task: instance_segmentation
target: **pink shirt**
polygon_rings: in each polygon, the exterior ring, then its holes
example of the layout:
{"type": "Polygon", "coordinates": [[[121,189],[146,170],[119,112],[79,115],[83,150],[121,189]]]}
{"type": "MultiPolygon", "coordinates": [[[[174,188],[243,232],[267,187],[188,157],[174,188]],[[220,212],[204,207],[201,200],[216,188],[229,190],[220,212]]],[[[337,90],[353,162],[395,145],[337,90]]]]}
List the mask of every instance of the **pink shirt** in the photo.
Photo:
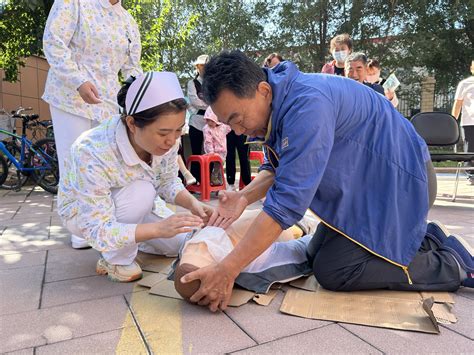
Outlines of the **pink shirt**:
{"type": "Polygon", "coordinates": [[[226,141],[226,135],[232,130],[228,125],[222,124],[218,125],[214,128],[208,127],[210,126],[206,124],[203,128],[204,142],[204,150],[206,154],[212,153],[219,154],[224,162],[226,157],[227,152],[226,141]]]}

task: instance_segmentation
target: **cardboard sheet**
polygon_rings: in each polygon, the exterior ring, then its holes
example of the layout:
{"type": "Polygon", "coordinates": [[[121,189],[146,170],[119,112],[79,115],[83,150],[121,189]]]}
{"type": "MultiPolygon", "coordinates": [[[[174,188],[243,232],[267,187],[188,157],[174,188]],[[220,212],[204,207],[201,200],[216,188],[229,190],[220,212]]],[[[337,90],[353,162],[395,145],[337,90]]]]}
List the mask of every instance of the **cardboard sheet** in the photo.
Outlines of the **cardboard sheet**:
{"type": "Polygon", "coordinates": [[[439,330],[437,325],[423,308],[423,303],[420,298],[411,300],[407,299],[376,297],[368,295],[355,295],[350,292],[332,292],[319,288],[316,292],[294,289],[288,289],[280,309],[281,312],[307,318],[326,320],[388,328],[410,330],[437,334],[439,330]]]}
{"type": "Polygon", "coordinates": [[[174,262],[175,258],[171,258],[163,256],[156,255],[144,253],[140,252],[137,257],[136,260],[144,272],[145,271],[159,273],[159,272],[167,274],[170,269],[172,263],[174,262]]]}
{"type": "Polygon", "coordinates": [[[138,285],[146,287],[151,288],[155,285],[164,280],[167,278],[167,274],[157,273],[152,273],[152,274],[143,278],[137,282],[138,285]]]}
{"type": "Polygon", "coordinates": [[[260,305],[264,306],[268,306],[273,300],[276,296],[278,292],[278,290],[274,289],[272,291],[272,289],[266,294],[255,294],[255,296],[251,299],[255,302],[260,305]]]}

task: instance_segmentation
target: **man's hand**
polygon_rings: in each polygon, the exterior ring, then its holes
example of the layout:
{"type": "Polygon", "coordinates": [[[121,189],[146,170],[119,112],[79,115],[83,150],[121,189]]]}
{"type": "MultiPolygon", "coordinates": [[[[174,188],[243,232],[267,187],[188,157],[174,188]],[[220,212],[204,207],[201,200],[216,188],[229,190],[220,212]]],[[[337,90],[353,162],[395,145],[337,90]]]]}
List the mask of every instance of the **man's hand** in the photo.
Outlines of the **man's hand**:
{"type": "Polygon", "coordinates": [[[190,209],[191,213],[196,216],[200,217],[203,221],[205,225],[208,223],[210,218],[214,212],[214,210],[212,207],[205,204],[195,199],[190,209]]]}
{"type": "Polygon", "coordinates": [[[194,227],[203,227],[203,222],[202,218],[189,213],[177,213],[173,215],[156,223],[157,231],[157,237],[166,238],[170,238],[175,236],[181,233],[187,233],[192,231],[194,227]]]}
{"type": "Polygon", "coordinates": [[[196,280],[201,280],[200,289],[190,298],[190,302],[197,303],[202,306],[207,306],[213,312],[226,309],[231,298],[234,281],[238,274],[238,272],[232,272],[221,263],[217,263],[194,271],[182,277],[180,282],[187,283],[196,280]]]}
{"type": "Polygon", "coordinates": [[[96,87],[89,81],[85,81],[78,89],[78,91],[81,97],[86,103],[91,104],[98,104],[103,102],[99,99],[99,94],[96,87]]]}
{"type": "Polygon", "coordinates": [[[208,225],[211,226],[221,227],[221,228],[225,229],[231,225],[236,219],[238,219],[248,205],[248,201],[243,194],[239,192],[227,191],[220,191],[218,196],[219,200],[218,206],[210,218],[208,225]]]}

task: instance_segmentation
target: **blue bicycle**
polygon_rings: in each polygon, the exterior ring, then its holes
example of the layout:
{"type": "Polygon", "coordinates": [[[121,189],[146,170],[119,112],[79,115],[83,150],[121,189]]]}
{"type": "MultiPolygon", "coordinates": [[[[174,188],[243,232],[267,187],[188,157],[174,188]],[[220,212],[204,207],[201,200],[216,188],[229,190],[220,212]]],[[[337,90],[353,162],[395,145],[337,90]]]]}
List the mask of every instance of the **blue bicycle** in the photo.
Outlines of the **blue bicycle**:
{"type": "Polygon", "coordinates": [[[26,132],[32,122],[38,123],[38,116],[19,114],[24,109],[20,109],[11,115],[6,115],[0,122],[0,188],[9,189],[19,191],[29,178],[31,176],[37,184],[50,193],[56,194],[58,189],[59,177],[59,171],[57,153],[54,138],[49,137],[33,142],[27,138],[26,132]],[[22,119],[22,134],[21,136],[14,133],[14,120],[18,118],[22,119]]]}

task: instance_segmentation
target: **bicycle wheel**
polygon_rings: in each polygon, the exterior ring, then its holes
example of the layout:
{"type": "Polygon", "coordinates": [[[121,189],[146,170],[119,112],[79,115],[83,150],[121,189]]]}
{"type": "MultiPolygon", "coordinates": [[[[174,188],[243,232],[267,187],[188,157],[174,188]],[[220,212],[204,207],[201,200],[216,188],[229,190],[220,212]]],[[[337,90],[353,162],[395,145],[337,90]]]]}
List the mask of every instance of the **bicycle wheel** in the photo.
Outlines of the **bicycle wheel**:
{"type": "MultiPolygon", "coordinates": [[[[19,191],[23,185],[27,182],[29,176],[29,172],[23,172],[19,171],[9,158],[3,156],[8,168],[8,172],[2,183],[0,185],[1,188],[10,190],[14,190],[19,191]]],[[[8,141],[3,142],[10,153],[19,161],[21,160],[21,145],[15,140],[8,141]]],[[[29,158],[25,158],[25,162],[27,162],[29,158]]]]}
{"type": "Polygon", "coordinates": [[[7,162],[3,156],[1,154],[0,157],[0,185],[2,185],[6,180],[8,176],[8,166],[7,162]]]}
{"type": "Polygon", "coordinates": [[[59,168],[56,148],[54,139],[50,138],[46,138],[38,141],[34,144],[30,153],[30,166],[37,169],[31,171],[31,175],[39,186],[40,186],[45,190],[53,194],[56,194],[58,190],[59,176],[59,168]]]}

